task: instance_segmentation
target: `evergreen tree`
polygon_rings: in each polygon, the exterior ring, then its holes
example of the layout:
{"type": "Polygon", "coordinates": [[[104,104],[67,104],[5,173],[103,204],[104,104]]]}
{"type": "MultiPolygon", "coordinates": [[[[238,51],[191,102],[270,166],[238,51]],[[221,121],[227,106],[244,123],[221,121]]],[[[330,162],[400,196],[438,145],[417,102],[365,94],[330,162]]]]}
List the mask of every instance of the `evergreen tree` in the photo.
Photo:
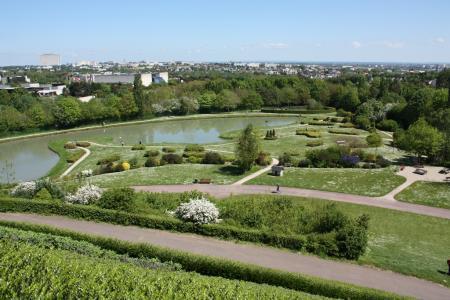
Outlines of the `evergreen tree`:
{"type": "Polygon", "coordinates": [[[135,102],[138,108],[138,114],[141,115],[143,114],[144,98],[144,92],[141,78],[141,74],[136,74],[134,79],[134,83],[133,92],[135,102]]]}
{"type": "Polygon", "coordinates": [[[235,155],[238,161],[238,166],[244,171],[250,170],[256,159],[258,155],[260,148],[259,142],[255,132],[251,124],[244,129],[238,139],[235,151],[235,155]]]}

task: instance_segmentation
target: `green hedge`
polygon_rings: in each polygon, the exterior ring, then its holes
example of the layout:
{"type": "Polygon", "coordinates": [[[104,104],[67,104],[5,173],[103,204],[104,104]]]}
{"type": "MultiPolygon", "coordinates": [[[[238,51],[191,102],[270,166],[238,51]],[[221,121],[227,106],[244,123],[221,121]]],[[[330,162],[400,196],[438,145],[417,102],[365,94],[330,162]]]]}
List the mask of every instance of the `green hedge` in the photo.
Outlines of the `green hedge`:
{"type": "Polygon", "coordinates": [[[316,299],[321,298],[296,291],[277,287],[225,279],[216,277],[208,277],[192,273],[178,272],[165,272],[148,270],[110,260],[87,257],[64,250],[45,249],[12,241],[2,241],[0,245],[0,276],[1,280],[0,293],[4,299],[147,299],[276,299],[316,299]]]}
{"type": "Polygon", "coordinates": [[[93,244],[120,254],[127,254],[132,257],[154,257],[164,261],[170,261],[181,264],[184,270],[197,272],[203,275],[218,276],[230,279],[235,279],[248,281],[256,283],[267,284],[291,289],[328,297],[346,299],[403,299],[405,298],[390,293],[322,279],[295,273],[284,272],[275,270],[212,257],[202,256],[145,244],[133,243],[107,238],[92,236],[71,231],[58,229],[46,226],[12,222],[0,221],[0,225],[5,226],[69,237],[73,239],[87,241],[93,244]]]}
{"type": "Polygon", "coordinates": [[[125,225],[133,225],[146,228],[150,228],[173,231],[194,233],[202,235],[259,243],[296,250],[305,249],[306,237],[297,235],[284,235],[239,228],[217,224],[201,225],[196,225],[192,223],[184,222],[172,218],[150,215],[141,215],[111,210],[103,209],[91,206],[76,205],[53,202],[44,202],[33,200],[27,200],[14,198],[0,199],[0,212],[27,212],[41,214],[47,214],[62,215],[80,219],[99,221],[109,223],[125,225]]]}
{"type": "Polygon", "coordinates": [[[330,113],[335,111],[335,109],[333,108],[319,109],[310,109],[312,110],[304,109],[292,109],[272,108],[263,108],[262,107],[261,112],[266,113],[281,113],[300,114],[313,114],[330,113]]]}

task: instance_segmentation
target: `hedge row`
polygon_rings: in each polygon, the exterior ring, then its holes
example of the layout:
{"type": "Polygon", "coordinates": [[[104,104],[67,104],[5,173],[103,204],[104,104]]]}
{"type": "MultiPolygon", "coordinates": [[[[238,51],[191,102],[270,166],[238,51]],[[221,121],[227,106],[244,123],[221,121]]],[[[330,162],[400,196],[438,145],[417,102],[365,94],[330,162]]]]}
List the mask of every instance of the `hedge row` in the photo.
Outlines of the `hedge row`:
{"type": "Polygon", "coordinates": [[[257,230],[242,229],[230,226],[215,224],[201,225],[197,225],[187,222],[183,222],[173,218],[151,215],[141,215],[111,210],[103,209],[91,206],[75,205],[56,202],[45,202],[13,198],[0,199],[0,212],[27,212],[41,214],[45,214],[62,215],[80,219],[97,221],[115,224],[128,225],[165,230],[194,233],[206,236],[212,236],[227,239],[233,239],[257,243],[261,243],[273,246],[296,250],[300,250],[305,248],[307,240],[305,236],[295,235],[283,235],[266,232],[262,232],[257,230]]]}
{"type": "Polygon", "coordinates": [[[261,112],[266,113],[282,113],[301,114],[313,114],[330,113],[335,111],[335,108],[317,109],[313,110],[315,109],[310,110],[306,109],[290,109],[270,108],[263,108],[262,107],[261,112]]]}
{"type": "Polygon", "coordinates": [[[2,241],[0,245],[0,276],[1,280],[0,293],[4,299],[147,299],[283,299],[319,299],[320,297],[309,295],[302,292],[276,287],[232,280],[216,277],[209,277],[191,273],[179,272],[160,272],[148,270],[106,259],[92,258],[62,250],[51,250],[12,241],[2,241]]]}
{"type": "Polygon", "coordinates": [[[262,284],[267,284],[305,292],[312,294],[335,298],[348,299],[401,299],[405,298],[390,293],[322,279],[295,273],[289,273],[222,259],[192,254],[160,247],[144,244],[132,243],[109,238],[97,237],[71,231],[53,228],[46,226],[12,222],[0,221],[0,225],[5,226],[69,237],[76,240],[86,241],[101,247],[105,249],[112,250],[120,254],[127,254],[132,257],[138,257],[157,258],[163,261],[170,261],[181,264],[184,270],[196,272],[204,275],[215,276],[219,276],[224,278],[242,280],[262,284]]]}

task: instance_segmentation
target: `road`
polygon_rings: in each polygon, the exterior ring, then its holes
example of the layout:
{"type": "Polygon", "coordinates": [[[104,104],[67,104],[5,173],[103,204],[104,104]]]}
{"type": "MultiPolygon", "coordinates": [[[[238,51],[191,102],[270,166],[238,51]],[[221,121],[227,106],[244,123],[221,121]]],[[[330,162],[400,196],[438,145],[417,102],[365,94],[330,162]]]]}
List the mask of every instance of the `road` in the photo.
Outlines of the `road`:
{"type": "Polygon", "coordinates": [[[360,265],[339,261],[329,260],[278,249],[250,244],[237,243],[189,234],[183,234],[131,226],[125,226],[77,220],[59,216],[45,216],[26,214],[0,213],[0,220],[15,221],[46,225],[78,232],[117,239],[132,242],[147,243],[197,254],[223,258],[275,269],[291,272],[296,272],[319,277],[392,292],[397,294],[419,298],[436,300],[445,299],[450,299],[450,289],[437,284],[413,277],[360,265]]]}

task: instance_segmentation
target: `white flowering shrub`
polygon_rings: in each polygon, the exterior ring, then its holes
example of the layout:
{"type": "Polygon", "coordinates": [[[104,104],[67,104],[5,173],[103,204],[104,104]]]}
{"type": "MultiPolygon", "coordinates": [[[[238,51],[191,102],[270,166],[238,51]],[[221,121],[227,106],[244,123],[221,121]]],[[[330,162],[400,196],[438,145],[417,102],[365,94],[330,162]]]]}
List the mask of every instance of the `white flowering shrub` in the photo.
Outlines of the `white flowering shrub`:
{"type": "Polygon", "coordinates": [[[94,185],[86,185],[81,187],[73,194],[69,193],[65,198],[65,200],[70,203],[79,204],[90,204],[99,200],[102,194],[102,189],[94,185]]]}
{"type": "Polygon", "coordinates": [[[196,224],[202,224],[217,223],[219,215],[219,211],[215,205],[202,196],[203,197],[190,199],[189,203],[183,203],[178,206],[172,214],[182,220],[192,222],[196,224]]]}
{"type": "Polygon", "coordinates": [[[92,169],[89,169],[81,171],[81,176],[85,177],[89,177],[93,175],[93,173],[92,169]]]}
{"type": "Polygon", "coordinates": [[[37,193],[39,188],[35,181],[30,181],[28,182],[24,182],[20,183],[13,188],[10,193],[12,196],[19,197],[31,198],[37,193]]]}

